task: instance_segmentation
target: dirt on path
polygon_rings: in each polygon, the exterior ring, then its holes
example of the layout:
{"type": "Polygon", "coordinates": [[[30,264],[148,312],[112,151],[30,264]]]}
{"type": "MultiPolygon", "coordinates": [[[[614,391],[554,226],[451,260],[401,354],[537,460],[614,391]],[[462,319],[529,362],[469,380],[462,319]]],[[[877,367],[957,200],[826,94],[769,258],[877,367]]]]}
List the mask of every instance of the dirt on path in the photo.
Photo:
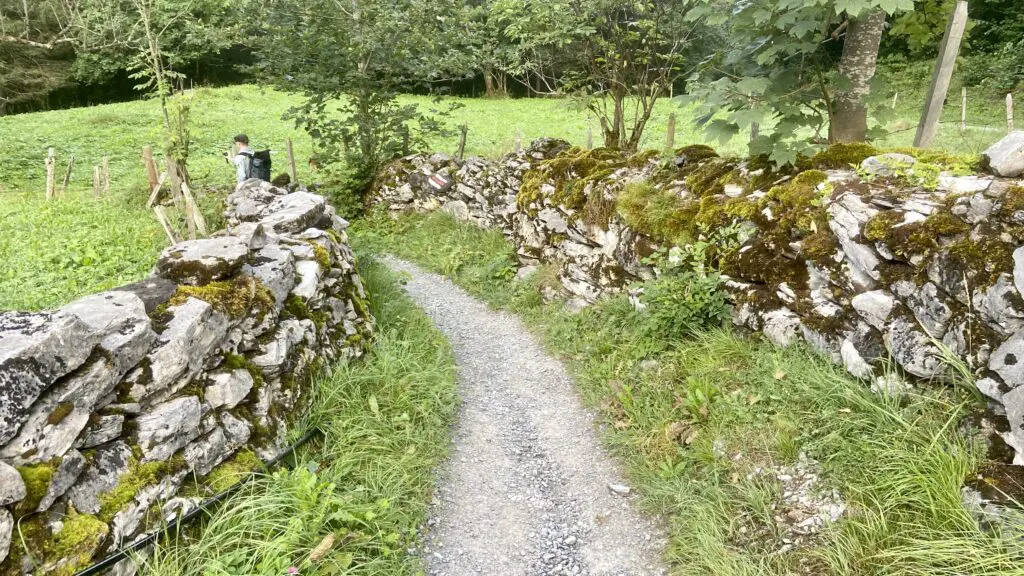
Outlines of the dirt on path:
{"type": "Polygon", "coordinates": [[[462,401],[451,457],[441,471],[421,552],[431,576],[496,575],[655,575],[667,573],[660,556],[665,540],[656,522],[637,511],[615,464],[600,445],[592,413],[583,407],[562,364],[545,353],[515,316],[492,310],[440,276],[423,271],[409,263],[388,257],[385,261],[393,270],[408,274],[405,289],[451,341],[459,368],[459,393],[462,401]]]}

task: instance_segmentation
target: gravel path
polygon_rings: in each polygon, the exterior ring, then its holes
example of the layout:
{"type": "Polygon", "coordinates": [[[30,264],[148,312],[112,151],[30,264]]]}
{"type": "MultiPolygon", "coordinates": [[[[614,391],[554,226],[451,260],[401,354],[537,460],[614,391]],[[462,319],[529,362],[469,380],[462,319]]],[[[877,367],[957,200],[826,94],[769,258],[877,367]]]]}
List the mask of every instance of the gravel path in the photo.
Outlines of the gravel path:
{"type": "Polygon", "coordinates": [[[405,289],[452,342],[459,367],[459,391],[462,401],[452,454],[441,472],[421,553],[426,560],[428,574],[440,576],[487,575],[656,575],[666,573],[660,555],[664,539],[655,522],[635,511],[614,463],[601,448],[593,423],[594,415],[582,407],[564,367],[542,350],[514,316],[492,310],[443,278],[389,257],[385,262],[394,270],[409,274],[405,289]]]}

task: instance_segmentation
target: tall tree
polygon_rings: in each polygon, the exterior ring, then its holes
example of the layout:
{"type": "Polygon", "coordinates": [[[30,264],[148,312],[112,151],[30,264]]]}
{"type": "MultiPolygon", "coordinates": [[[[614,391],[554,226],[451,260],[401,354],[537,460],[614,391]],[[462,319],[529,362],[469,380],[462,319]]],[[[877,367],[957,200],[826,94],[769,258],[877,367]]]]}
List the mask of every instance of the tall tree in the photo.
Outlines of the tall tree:
{"type": "Polygon", "coordinates": [[[668,95],[672,84],[686,74],[696,55],[712,48],[711,34],[696,20],[688,19],[684,4],[678,0],[559,0],[545,1],[497,0],[495,8],[506,24],[505,33],[517,42],[522,53],[523,71],[539,79],[549,92],[570,94],[580,100],[601,122],[605,146],[634,150],[639,146],[643,133],[658,100],[668,95]],[[699,38],[704,42],[700,47],[695,41],[699,38]]]}
{"type": "Polygon", "coordinates": [[[710,134],[724,140],[758,125],[757,135],[750,140],[750,153],[766,153],[779,163],[793,162],[800,153],[808,154],[827,142],[864,140],[869,134],[868,118],[876,92],[871,90],[880,40],[887,16],[913,7],[913,0],[698,0],[691,0],[695,5],[689,15],[712,25],[728,26],[732,48],[707,60],[690,86],[691,97],[704,108],[700,120],[710,134]]]}
{"type": "Polygon", "coordinates": [[[74,6],[62,0],[0,0],[0,116],[5,115],[8,104],[37,100],[53,90],[71,82],[71,64],[74,56],[69,35],[69,9],[74,6]]]}

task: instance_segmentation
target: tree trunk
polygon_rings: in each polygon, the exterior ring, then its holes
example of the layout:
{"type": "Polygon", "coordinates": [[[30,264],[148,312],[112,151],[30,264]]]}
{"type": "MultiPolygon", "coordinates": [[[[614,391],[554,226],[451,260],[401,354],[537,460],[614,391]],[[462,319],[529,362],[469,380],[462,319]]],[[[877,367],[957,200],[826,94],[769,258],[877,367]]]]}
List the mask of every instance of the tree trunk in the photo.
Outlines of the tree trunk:
{"type": "Polygon", "coordinates": [[[495,97],[494,78],[493,73],[489,67],[485,67],[483,70],[485,86],[485,97],[490,98],[495,97]]]}
{"type": "Polygon", "coordinates": [[[870,82],[875,74],[880,42],[886,19],[885,11],[879,10],[861,18],[851,19],[838,69],[840,77],[846,79],[850,85],[848,89],[837,94],[830,124],[830,142],[861,142],[867,139],[867,106],[865,100],[870,91],[870,82]]]}
{"type": "Polygon", "coordinates": [[[497,91],[500,97],[508,97],[507,78],[507,73],[499,71],[496,75],[497,85],[497,91]]]}

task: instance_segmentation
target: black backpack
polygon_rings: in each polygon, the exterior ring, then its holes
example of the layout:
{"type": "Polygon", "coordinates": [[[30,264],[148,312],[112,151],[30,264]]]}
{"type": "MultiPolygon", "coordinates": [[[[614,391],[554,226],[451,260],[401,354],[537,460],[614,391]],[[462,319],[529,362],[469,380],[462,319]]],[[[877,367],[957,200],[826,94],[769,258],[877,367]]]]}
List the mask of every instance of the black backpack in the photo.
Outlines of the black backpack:
{"type": "Polygon", "coordinates": [[[261,150],[263,151],[247,152],[245,153],[250,159],[247,178],[256,178],[265,181],[271,181],[272,162],[270,150],[261,150]]]}

